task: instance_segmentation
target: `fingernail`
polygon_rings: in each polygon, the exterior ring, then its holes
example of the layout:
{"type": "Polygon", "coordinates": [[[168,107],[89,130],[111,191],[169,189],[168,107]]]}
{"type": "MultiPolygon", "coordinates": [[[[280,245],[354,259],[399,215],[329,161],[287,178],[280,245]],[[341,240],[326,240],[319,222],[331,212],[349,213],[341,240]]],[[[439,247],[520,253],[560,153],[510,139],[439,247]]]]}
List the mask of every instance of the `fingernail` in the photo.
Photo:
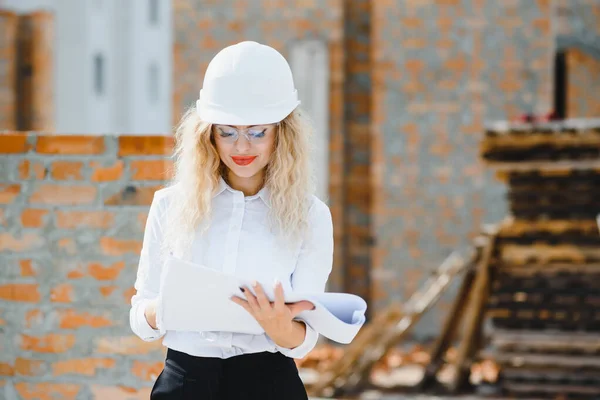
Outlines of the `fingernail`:
{"type": "Polygon", "coordinates": [[[239,288],[243,293],[245,289],[243,287],[239,287],[239,288]]]}
{"type": "Polygon", "coordinates": [[[279,286],[281,283],[278,278],[275,278],[274,281],[274,286],[279,286]]]}
{"type": "Polygon", "coordinates": [[[252,285],[253,287],[257,287],[258,283],[257,281],[252,281],[252,285]]]}

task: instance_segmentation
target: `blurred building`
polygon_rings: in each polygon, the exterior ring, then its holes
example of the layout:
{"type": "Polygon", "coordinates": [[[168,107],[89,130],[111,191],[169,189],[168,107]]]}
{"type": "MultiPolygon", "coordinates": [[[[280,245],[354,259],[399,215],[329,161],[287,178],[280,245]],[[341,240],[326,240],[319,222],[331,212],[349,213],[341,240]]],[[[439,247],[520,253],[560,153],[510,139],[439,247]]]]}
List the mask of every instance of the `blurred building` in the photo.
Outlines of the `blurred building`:
{"type": "MultiPolygon", "coordinates": [[[[335,254],[330,289],[356,293],[368,299],[372,313],[393,301],[404,301],[454,249],[465,249],[484,223],[500,221],[507,213],[504,185],[497,183],[478,157],[485,120],[510,119],[523,114],[557,114],[563,117],[599,117],[600,108],[600,0],[242,0],[0,0],[0,74],[0,130],[34,131],[0,133],[0,343],[4,343],[0,367],[0,394],[9,399],[42,397],[116,399],[147,398],[148,387],[162,368],[160,343],[144,343],[131,336],[127,316],[147,210],[154,191],[165,183],[172,143],[171,128],[196,100],[207,64],[221,48],[243,40],[255,40],[277,47],[290,61],[304,108],[310,113],[317,131],[314,139],[318,194],[330,204],[334,220],[335,254]]],[[[415,328],[414,338],[420,340],[437,334],[449,302],[444,301],[415,328]]]]}
{"type": "MultiPolygon", "coordinates": [[[[79,392],[91,398],[132,398],[160,372],[161,347],[132,338],[126,320],[147,208],[153,192],[166,182],[171,128],[196,100],[207,64],[221,48],[243,40],[256,40],[276,47],[290,60],[304,109],[308,110],[317,131],[314,139],[318,194],[331,205],[335,231],[335,263],[329,287],[365,296],[373,313],[393,301],[404,301],[452,250],[466,248],[485,222],[497,222],[507,214],[504,188],[480,162],[478,149],[485,121],[552,112],[564,117],[600,116],[600,0],[353,0],[248,0],[244,1],[176,0],[0,0],[0,67],[0,130],[34,130],[30,134],[14,133],[0,135],[0,262],[3,266],[0,287],[0,321],[6,342],[0,370],[19,383],[9,389],[25,398],[44,392],[71,399],[79,392]],[[70,386],[52,381],[65,375],[78,377],[70,386]]],[[[421,339],[437,334],[448,303],[444,301],[417,326],[414,338],[421,339]]]]}
{"type": "MultiPolygon", "coordinates": [[[[43,11],[48,12],[48,18],[37,18],[38,24],[50,25],[50,29],[44,34],[49,50],[47,55],[32,67],[35,73],[51,68],[53,73],[48,75],[49,96],[43,103],[51,102],[54,111],[38,129],[69,133],[106,133],[115,132],[160,133],[171,130],[173,30],[170,1],[136,0],[123,2],[116,0],[0,0],[0,8],[22,15],[43,11]]],[[[37,44],[36,54],[45,51],[37,44]]]]}

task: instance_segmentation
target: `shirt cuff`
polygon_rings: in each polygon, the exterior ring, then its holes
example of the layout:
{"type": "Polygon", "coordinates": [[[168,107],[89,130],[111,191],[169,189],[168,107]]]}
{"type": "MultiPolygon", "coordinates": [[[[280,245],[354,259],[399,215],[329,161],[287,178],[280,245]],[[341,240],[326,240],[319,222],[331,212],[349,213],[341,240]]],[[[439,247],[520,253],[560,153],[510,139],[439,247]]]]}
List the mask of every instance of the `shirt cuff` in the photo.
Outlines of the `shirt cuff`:
{"type": "Polygon", "coordinates": [[[162,336],[159,330],[156,330],[151,327],[146,319],[145,315],[146,302],[143,301],[137,304],[137,309],[133,312],[135,312],[135,319],[134,323],[137,329],[133,330],[142,340],[147,341],[152,341],[158,339],[162,336]]]}
{"type": "Polygon", "coordinates": [[[303,321],[298,321],[305,324],[306,330],[305,338],[302,344],[292,349],[286,348],[276,345],[277,350],[286,356],[291,358],[300,359],[305,357],[313,350],[317,343],[319,335],[317,331],[312,328],[306,323],[303,321]]]}

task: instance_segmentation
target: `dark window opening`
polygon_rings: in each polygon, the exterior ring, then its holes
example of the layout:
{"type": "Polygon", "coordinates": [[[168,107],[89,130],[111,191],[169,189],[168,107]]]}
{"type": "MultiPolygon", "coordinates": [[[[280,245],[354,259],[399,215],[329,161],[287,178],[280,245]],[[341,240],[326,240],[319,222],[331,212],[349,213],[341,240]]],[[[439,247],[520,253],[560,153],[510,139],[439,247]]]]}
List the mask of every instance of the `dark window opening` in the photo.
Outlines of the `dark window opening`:
{"type": "Polygon", "coordinates": [[[158,0],[149,0],[149,18],[150,24],[155,26],[158,25],[159,21],[159,4],[158,0]]]}
{"type": "Polygon", "coordinates": [[[567,88],[568,84],[567,79],[567,72],[566,55],[565,51],[560,51],[555,55],[554,76],[554,111],[556,119],[565,119],[567,116],[567,88]]]}
{"type": "Polygon", "coordinates": [[[94,57],[94,90],[96,95],[100,95],[104,94],[105,88],[104,89],[105,81],[105,74],[104,67],[105,69],[104,57],[100,54],[96,54],[94,57]]]}

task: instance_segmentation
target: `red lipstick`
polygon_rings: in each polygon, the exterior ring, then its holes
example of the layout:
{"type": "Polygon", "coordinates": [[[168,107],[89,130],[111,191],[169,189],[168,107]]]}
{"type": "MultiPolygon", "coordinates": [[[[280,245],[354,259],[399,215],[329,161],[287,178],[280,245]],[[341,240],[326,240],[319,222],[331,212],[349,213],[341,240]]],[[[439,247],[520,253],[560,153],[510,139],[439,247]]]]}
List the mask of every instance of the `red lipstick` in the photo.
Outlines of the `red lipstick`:
{"type": "Polygon", "coordinates": [[[258,156],[231,156],[232,159],[237,165],[244,166],[248,165],[254,161],[257,157],[258,156]]]}

